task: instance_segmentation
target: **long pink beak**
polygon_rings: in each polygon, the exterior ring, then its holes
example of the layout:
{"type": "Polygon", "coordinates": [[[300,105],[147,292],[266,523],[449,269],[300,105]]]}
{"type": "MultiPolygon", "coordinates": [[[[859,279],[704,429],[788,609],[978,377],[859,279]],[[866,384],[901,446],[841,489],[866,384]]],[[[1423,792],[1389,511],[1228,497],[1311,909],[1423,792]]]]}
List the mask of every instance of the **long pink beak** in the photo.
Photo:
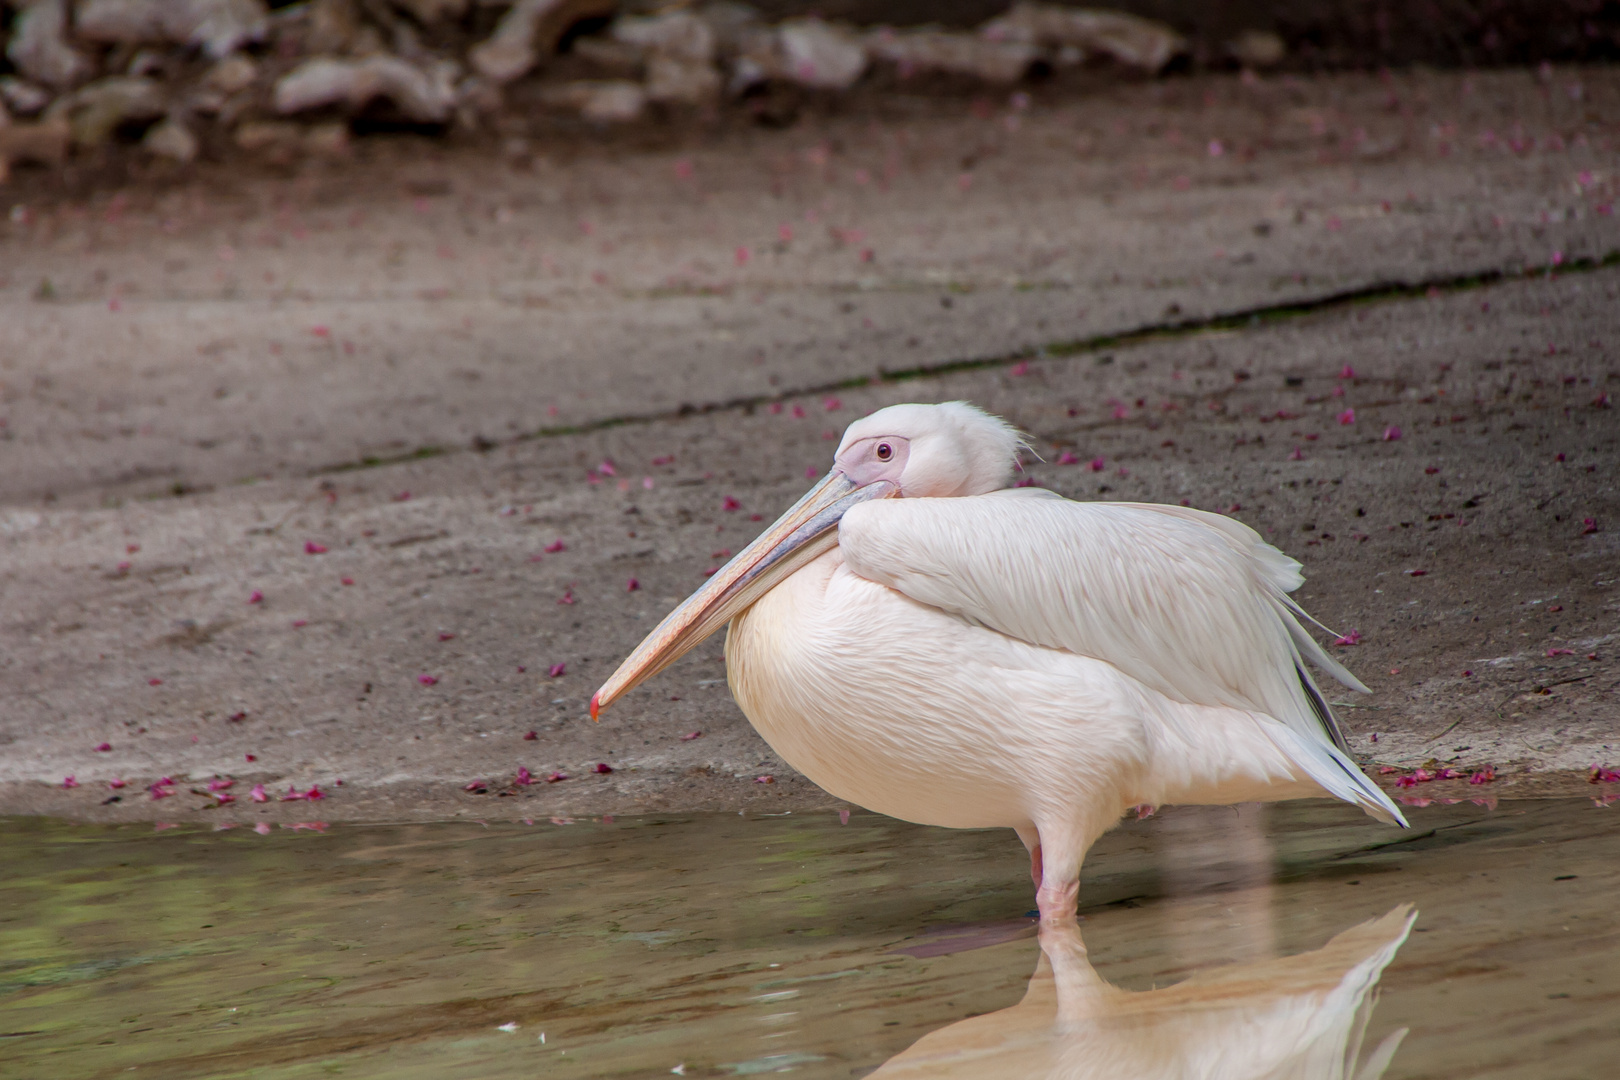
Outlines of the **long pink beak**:
{"type": "Polygon", "coordinates": [[[601,687],[590,701],[590,714],[595,721],[600,710],[649,677],[663,670],[742,612],[780,582],[837,543],[837,524],[848,508],[867,500],[898,495],[898,486],[884,479],[861,487],[836,469],[807,493],[766,530],[660,622],[601,687]]]}

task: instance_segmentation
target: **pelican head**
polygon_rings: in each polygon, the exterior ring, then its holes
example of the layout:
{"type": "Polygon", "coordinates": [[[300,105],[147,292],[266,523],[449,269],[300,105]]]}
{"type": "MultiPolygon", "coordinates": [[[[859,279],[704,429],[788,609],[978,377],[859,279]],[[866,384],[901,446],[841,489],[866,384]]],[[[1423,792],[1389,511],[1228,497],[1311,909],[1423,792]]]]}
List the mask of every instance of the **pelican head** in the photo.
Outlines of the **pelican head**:
{"type": "Polygon", "coordinates": [[[879,497],[951,497],[983,494],[1009,486],[1024,439],[1012,425],[963,401],[938,404],[903,404],[885,408],[852,423],[845,432],[829,474],[661,622],[606,681],[589,703],[592,717],[618,697],[677,660],[798,569],[837,544],[837,523],[852,506],[879,497]]]}

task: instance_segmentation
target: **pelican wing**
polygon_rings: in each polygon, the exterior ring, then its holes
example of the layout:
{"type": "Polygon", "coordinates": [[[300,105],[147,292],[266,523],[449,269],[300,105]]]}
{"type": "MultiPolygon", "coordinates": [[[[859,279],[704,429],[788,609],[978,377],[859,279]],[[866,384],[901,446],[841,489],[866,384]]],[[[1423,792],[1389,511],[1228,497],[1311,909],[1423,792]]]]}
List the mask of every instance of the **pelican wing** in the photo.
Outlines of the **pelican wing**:
{"type": "Polygon", "coordinates": [[[919,601],[1028,642],[1104,660],[1172,699],[1194,704],[1231,707],[1268,714],[1315,744],[1346,750],[1342,733],[1303,661],[1307,658],[1356,691],[1367,688],[1325,652],[1299,622],[1310,618],[1286,595],[1303,583],[1299,564],[1232,519],[1182,507],[1145,504],[1076,502],[1030,488],[970,497],[887,499],[856,506],[845,515],[839,529],[839,546],[850,570],[919,601]]]}

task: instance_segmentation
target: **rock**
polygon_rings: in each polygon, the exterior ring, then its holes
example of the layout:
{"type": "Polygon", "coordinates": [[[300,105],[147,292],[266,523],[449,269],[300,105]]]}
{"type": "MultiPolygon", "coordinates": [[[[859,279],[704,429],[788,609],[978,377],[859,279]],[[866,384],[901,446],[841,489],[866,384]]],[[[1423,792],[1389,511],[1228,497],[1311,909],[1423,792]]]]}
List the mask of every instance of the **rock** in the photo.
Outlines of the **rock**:
{"type": "Polygon", "coordinates": [[[36,0],[16,15],[12,25],[12,34],[5,53],[20,71],[34,81],[60,89],[70,87],[92,76],[95,69],[90,59],[70,45],[65,38],[67,12],[65,0],[36,0]]]}
{"type": "Polygon", "coordinates": [[[642,51],[646,58],[646,95],[649,100],[694,105],[712,101],[719,96],[721,78],[715,67],[716,39],[714,32],[706,22],[690,12],[678,11],[664,15],[619,18],[613,25],[609,34],[617,43],[642,51]]]}
{"type": "Polygon", "coordinates": [[[33,115],[45,107],[51,100],[51,94],[42,88],[15,77],[0,77],[0,100],[16,115],[33,115]]]}
{"type": "Polygon", "coordinates": [[[1273,31],[1244,30],[1227,43],[1227,51],[1243,66],[1256,69],[1272,67],[1280,63],[1286,57],[1287,47],[1282,38],[1273,31]]]}
{"type": "Polygon", "coordinates": [[[195,159],[200,149],[198,138],[183,124],[172,117],[158,123],[148,130],[142,141],[142,146],[150,153],[184,163],[189,163],[195,159]]]}
{"type": "Polygon", "coordinates": [[[227,95],[234,94],[246,89],[253,84],[258,74],[258,67],[250,58],[239,55],[233,55],[214,65],[203,77],[202,84],[208,89],[227,95]]]}
{"type": "Polygon", "coordinates": [[[53,102],[44,116],[48,120],[65,120],[71,130],[72,142],[80,147],[94,147],[104,144],[121,125],[157,119],[167,112],[167,100],[159,84],[147,78],[126,76],[112,76],[95,81],[53,102]]]}
{"type": "Polygon", "coordinates": [[[769,77],[784,79],[812,89],[843,90],[854,84],[866,70],[868,59],[860,39],[850,31],[815,18],[799,18],[784,21],[775,30],[762,50],[758,36],[746,44],[746,58],[754,62],[769,77]]]}
{"type": "Polygon", "coordinates": [[[881,27],[866,36],[866,51],[874,58],[895,63],[903,76],[915,72],[936,71],[968,75],[993,83],[1011,83],[1020,80],[1040,54],[1040,49],[1032,41],[996,40],[977,35],[929,28],[901,31],[881,27]]]}
{"type": "Polygon", "coordinates": [[[572,46],[572,53],[614,77],[638,78],[645,68],[645,55],[642,49],[602,36],[587,36],[577,39],[572,46]]]}
{"type": "Polygon", "coordinates": [[[618,123],[634,121],[642,115],[647,99],[646,92],[640,84],[624,80],[583,80],[544,88],[542,98],[547,104],[576,109],[584,119],[602,123],[618,123]]]}
{"type": "Polygon", "coordinates": [[[379,96],[391,100],[407,118],[422,122],[445,122],[456,104],[455,80],[459,66],[448,60],[420,67],[394,56],[382,55],[356,60],[317,57],[306,61],[277,81],[273,96],[274,110],[284,115],[332,105],[358,110],[379,96]]]}
{"type": "Polygon", "coordinates": [[[1069,46],[1110,56],[1121,63],[1157,73],[1176,55],[1187,50],[1187,41],[1166,24],[1116,11],[1069,8],[1020,0],[1008,13],[985,24],[979,32],[989,40],[1022,41],[1050,47],[1069,46]]]}
{"type": "Polygon", "coordinates": [[[618,6],[617,0],[517,0],[499,22],[491,37],[473,48],[468,55],[469,62],[483,76],[501,85],[524,75],[533,68],[541,56],[553,53],[562,37],[573,24],[585,18],[608,17],[616,13],[618,6]]]}
{"type": "Polygon", "coordinates": [[[695,62],[711,63],[716,57],[716,34],[705,20],[688,11],[677,11],[666,14],[649,16],[627,16],[617,19],[608,31],[613,39],[644,51],[695,62]]]}
{"type": "Polygon", "coordinates": [[[75,33],[87,40],[109,43],[135,43],[157,41],[200,47],[209,58],[221,59],[248,42],[262,40],[268,30],[269,12],[263,0],[84,0],[78,6],[74,23],[75,33]]]}
{"type": "Polygon", "coordinates": [[[314,54],[353,52],[363,54],[382,50],[381,38],[376,29],[363,23],[356,0],[313,0],[308,9],[306,28],[301,41],[302,51],[314,54]],[[363,34],[371,48],[356,48],[361,42],[363,34]]]}
{"type": "Polygon", "coordinates": [[[656,54],[648,60],[645,90],[647,99],[652,101],[692,105],[699,105],[717,100],[721,87],[721,75],[712,63],[690,61],[656,54]]]}
{"type": "Polygon", "coordinates": [[[237,146],[245,151],[254,152],[269,150],[301,148],[305,135],[304,126],[288,121],[255,121],[241,124],[235,131],[234,140],[237,146]]]}
{"type": "Polygon", "coordinates": [[[72,136],[65,120],[57,119],[33,123],[8,122],[0,125],[0,183],[7,179],[11,164],[25,161],[52,166],[60,166],[66,159],[72,136]]]}
{"type": "Polygon", "coordinates": [[[701,6],[696,13],[709,27],[715,38],[721,56],[738,54],[745,38],[764,29],[763,19],[760,13],[749,5],[731,0],[714,0],[701,6]]]}

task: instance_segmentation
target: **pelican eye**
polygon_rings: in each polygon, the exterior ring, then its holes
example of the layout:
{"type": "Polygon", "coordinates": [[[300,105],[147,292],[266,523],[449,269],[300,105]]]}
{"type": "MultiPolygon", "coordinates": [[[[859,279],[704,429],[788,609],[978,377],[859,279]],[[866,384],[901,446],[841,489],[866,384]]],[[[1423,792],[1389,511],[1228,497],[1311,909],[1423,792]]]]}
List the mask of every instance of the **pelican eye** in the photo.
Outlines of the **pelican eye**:
{"type": "Polygon", "coordinates": [[[892,458],[893,454],[892,447],[887,443],[880,443],[876,449],[876,456],[879,461],[887,462],[892,458]]]}

